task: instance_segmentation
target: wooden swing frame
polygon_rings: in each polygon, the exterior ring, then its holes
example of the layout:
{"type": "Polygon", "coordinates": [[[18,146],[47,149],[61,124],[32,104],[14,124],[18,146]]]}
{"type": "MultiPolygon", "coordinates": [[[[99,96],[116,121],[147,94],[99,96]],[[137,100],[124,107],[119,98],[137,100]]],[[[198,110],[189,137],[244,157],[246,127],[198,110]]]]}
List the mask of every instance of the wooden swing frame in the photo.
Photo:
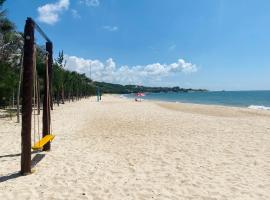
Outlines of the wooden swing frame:
{"type": "Polygon", "coordinates": [[[44,91],[43,110],[42,125],[43,123],[42,132],[43,138],[32,147],[36,150],[50,151],[51,147],[50,143],[54,137],[51,133],[51,118],[50,111],[53,107],[51,102],[52,98],[51,92],[52,84],[52,74],[53,52],[53,46],[51,41],[42,30],[35,21],[31,18],[27,18],[24,30],[23,69],[22,94],[22,117],[21,140],[21,174],[26,175],[31,173],[31,135],[32,113],[32,96],[33,90],[34,74],[33,70],[34,66],[35,30],[39,32],[42,37],[46,40],[46,49],[48,56],[47,63],[45,64],[46,72],[44,78],[44,91]]]}

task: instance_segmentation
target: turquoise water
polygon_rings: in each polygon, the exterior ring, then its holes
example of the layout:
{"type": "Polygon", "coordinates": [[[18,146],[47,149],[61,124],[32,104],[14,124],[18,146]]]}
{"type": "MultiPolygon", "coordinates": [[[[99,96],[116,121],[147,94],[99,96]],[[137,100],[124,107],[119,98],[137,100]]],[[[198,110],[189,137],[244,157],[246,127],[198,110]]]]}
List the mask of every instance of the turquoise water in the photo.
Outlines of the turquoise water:
{"type": "MultiPolygon", "coordinates": [[[[229,106],[244,107],[248,107],[262,109],[270,109],[270,91],[221,91],[219,92],[201,92],[179,93],[146,93],[146,96],[142,99],[156,100],[173,102],[194,103],[199,104],[222,105],[229,106]]],[[[134,94],[130,94],[125,97],[134,97],[134,94]]]]}

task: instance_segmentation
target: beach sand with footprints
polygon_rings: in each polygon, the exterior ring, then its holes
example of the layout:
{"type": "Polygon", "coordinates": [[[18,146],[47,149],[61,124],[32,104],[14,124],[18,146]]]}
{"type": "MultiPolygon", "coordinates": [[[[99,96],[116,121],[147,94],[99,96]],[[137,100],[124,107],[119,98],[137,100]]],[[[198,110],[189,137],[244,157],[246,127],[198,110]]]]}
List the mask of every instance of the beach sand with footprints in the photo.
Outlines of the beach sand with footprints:
{"type": "Polygon", "coordinates": [[[52,148],[50,152],[33,152],[33,174],[26,176],[19,176],[21,140],[20,136],[21,126],[7,118],[0,118],[0,199],[91,199],[95,200],[164,199],[172,200],[187,199],[194,199],[212,200],[217,199],[270,200],[270,112],[240,108],[187,104],[144,101],[140,102],[109,95],[103,97],[101,102],[96,102],[94,97],[75,102],[70,102],[55,108],[52,113],[53,133],[57,136],[52,143],[52,148]]]}

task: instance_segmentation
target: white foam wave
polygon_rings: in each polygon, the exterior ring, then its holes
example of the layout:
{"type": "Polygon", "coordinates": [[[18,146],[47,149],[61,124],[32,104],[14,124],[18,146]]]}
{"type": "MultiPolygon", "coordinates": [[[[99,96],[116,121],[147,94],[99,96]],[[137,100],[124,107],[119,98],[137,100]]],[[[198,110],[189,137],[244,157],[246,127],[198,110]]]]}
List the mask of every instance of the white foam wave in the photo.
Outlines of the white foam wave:
{"type": "Polygon", "coordinates": [[[259,110],[270,110],[270,107],[263,106],[257,105],[251,105],[247,108],[259,110]]]}
{"type": "Polygon", "coordinates": [[[126,99],[128,98],[124,95],[120,95],[119,97],[125,99],[126,99]]]}

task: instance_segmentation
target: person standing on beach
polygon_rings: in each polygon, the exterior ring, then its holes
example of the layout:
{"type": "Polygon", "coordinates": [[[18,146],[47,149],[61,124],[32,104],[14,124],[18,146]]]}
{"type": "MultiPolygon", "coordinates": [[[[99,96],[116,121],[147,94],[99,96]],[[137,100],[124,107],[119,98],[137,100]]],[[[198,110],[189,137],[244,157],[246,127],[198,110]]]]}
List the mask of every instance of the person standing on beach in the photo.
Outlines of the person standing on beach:
{"type": "Polygon", "coordinates": [[[99,102],[100,98],[100,91],[98,86],[96,90],[97,102],[99,102]]]}

